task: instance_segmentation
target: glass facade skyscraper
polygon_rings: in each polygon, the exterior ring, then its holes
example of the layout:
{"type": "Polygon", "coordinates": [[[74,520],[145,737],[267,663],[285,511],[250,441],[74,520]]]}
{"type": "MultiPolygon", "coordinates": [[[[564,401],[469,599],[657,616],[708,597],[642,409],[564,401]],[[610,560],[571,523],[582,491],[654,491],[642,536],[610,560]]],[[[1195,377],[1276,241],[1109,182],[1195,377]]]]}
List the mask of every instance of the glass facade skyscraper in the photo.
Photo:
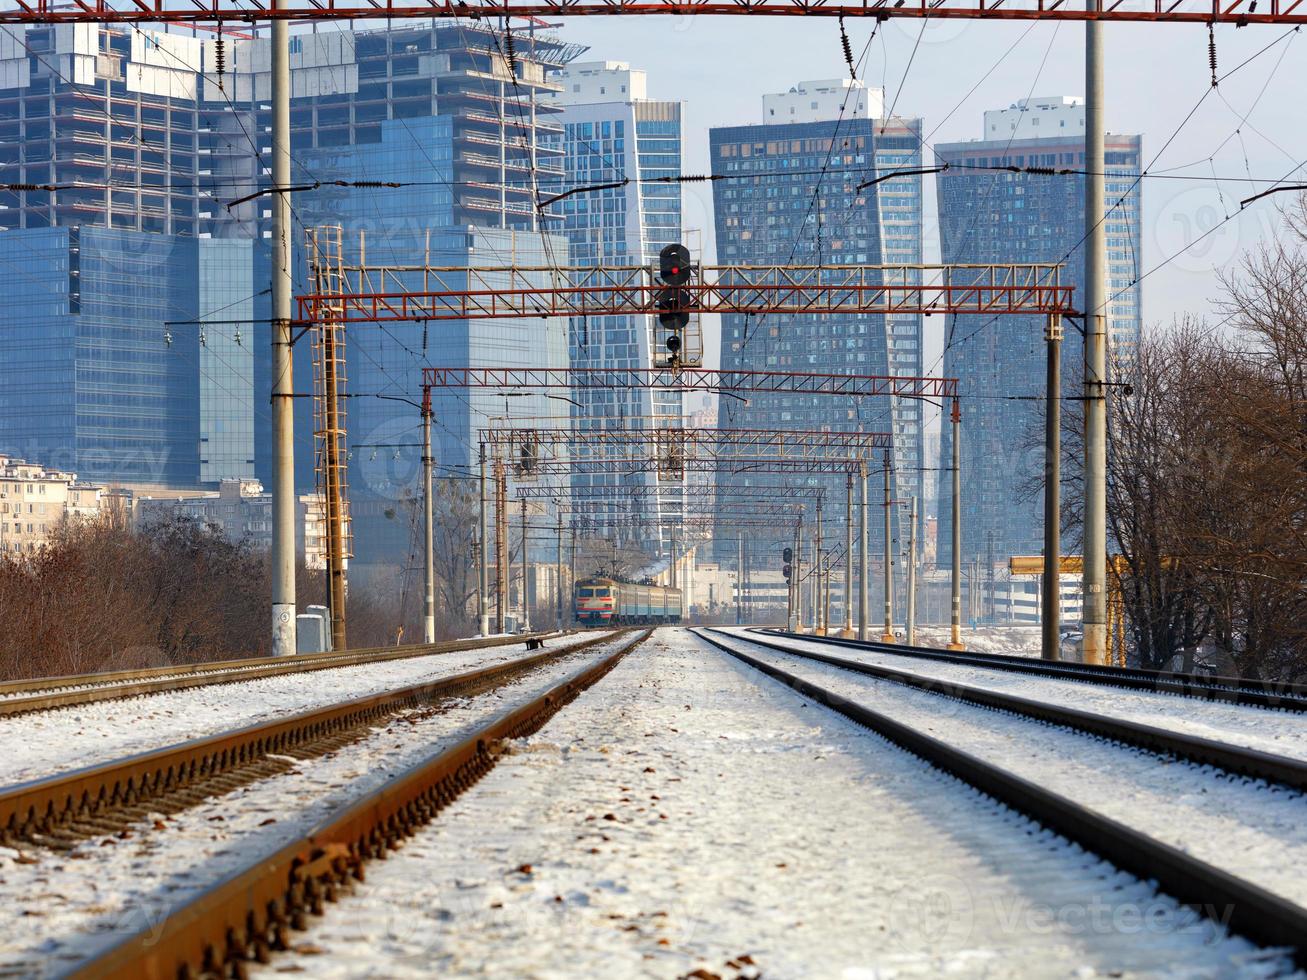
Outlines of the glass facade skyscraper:
{"type": "Polygon", "coordinates": [[[200,326],[200,302],[224,305],[233,291],[248,290],[249,274],[238,268],[232,280],[210,278],[228,268],[234,246],[248,267],[250,244],[86,226],[23,230],[0,234],[0,268],[11,270],[9,300],[0,311],[5,356],[0,359],[0,443],[13,453],[39,459],[97,481],[152,486],[193,486],[219,472],[253,474],[252,331],[228,324],[200,326]]]}
{"type": "MultiPolygon", "coordinates": [[[[536,207],[536,191],[562,175],[558,114],[542,97],[557,87],[545,77],[581,50],[543,34],[518,37],[511,66],[499,33],[480,26],[442,23],[382,31],[355,32],[317,58],[318,92],[291,103],[296,168],[307,180],[385,181],[411,185],[398,188],[323,188],[300,195],[295,205],[304,226],[340,225],[346,263],[449,267],[550,267],[566,263],[567,243],[549,227],[550,210],[536,207]]],[[[367,325],[351,328],[347,345],[350,441],[356,445],[348,468],[355,565],[402,565],[415,548],[421,455],[418,411],[396,398],[420,399],[423,366],[566,368],[568,327],[564,320],[532,318],[367,325]]],[[[439,476],[464,479],[474,475],[479,453],[478,431],[492,423],[566,427],[568,404],[538,392],[505,398],[487,391],[436,391],[433,444],[439,476]]],[[[314,480],[311,405],[297,413],[297,468],[302,486],[314,480]]],[[[311,377],[308,349],[296,352],[299,388],[311,377]]],[[[422,288],[420,272],[388,280],[388,288],[422,288]]],[[[301,242],[295,270],[303,278],[309,266],[301,242]]],[[[535,273],[542,287],[550,273],[535,273]]]]}
{"type": "Polygon", "coordinates": [[[216,230],[201,212],[208,126],[189,65],[200,64],[201,41],[154,31],[64,25],[0,29],[0,183],[58,185],[58,190],[11,190],[0,194],[0,259],[19,301],[0,307],[0,333],[7,356],[0,360],[0,447],[99,482],[173,486],[251,475],[254,464],[252,382],[252,241],[223,246],[206,238],[216,230]],[[222,323],[200,326],[220,310],[222,323]],[[244,335],[231,320],[246,319],[244,335]]]}
{"type": "MultiPolygon", "coordinates": [[[[863,181],[921,167],[920,119],[884,116],[883,92],[846,79],[803,81],[785,92],[762,96],[764,125],[711,131],[712,172],[724,176],[713,183],[718,263],[722,264],[919,265],[922,261],[922,184],[918,174],[901,174],[860,189],[863,181]]],[[[725,372],[734,369],[916,376],[922,374],[922,318],[914,314],[831,316],[722,316],[721,366],[725,372]]],[[[923,495],[923,410],[917,400],[846,399],[775,394],[750,397],[747,405],[723,398],[718,408],[721,426],[881,432],[893,435],[892,482],[894,499],[923,495]]],[[[801,481],[826,487],[827,526],[842,526],[846,488],[843,475],[801,481]]],[[[766,473],[720,475],[719,486],[767,482],[766,473]]],[[[892,534],[905,543],[909,510],[896,508],[892,534]]],[[[883,548],[883,520],[868,521],[872,549],[883,548]]],[[[875,481],[883,462],[869,459],[875,481]]]]}
{"type": "MultiPolygon", "coordinates": [[[[1083,101],[1075,97],[1026,99],[1008,109],[985,113],[985,140],[936,145],[937,163],[968,164],[936,174],[942,258],[944,262],[977,263],[1064,262],[1059,281],[1075,285],[1077,298],[1083,295],[1084,182],[1081,176],[982,169],[1012,166],[1084,170],[1085,160],[1083,101]]],[[[962,404],[962,560],[1003,567],[1011,555],[1042,553],[1042,501],[1029,491],[1043,468],[1043,415],[1037,403],[1027,399],[1044,392],[1046,363],[1043,318],[1030,316],[960,316],[947,321],[943,374],[958,378],[962,404]]],[[[1142,148],[1139,135],[1106,136],[1107,170],[1107,199],[1119,203],[1108,220],[1109,353],[1128,356],[1141,334],[1139,263],[1142,252],[1140,184],[1127,175],[1139,171],[1142,148]]],[[[1063,392],[1071,397],[1081,392],[1083,348],[1075,328],[1067,329],[1062,349],[1063,392]]],[[[951,428],[944,424],[941,437],[940,473],[952,466],[951,428]]],[[[940,480],[939,514],[947,515],[952,507],[950,479],[940,480]]],[[[943,534],[938,544],[938,561],[945,566],[951,561],[951,535],[943,534]]]]}
{"type": "MultiPolygon", "coordinates": [[[[58,191],[16,191],[0,193],[0,267],[13,270],[15,301],[0,309],[0,449],[109,482],[190,486],[270,474],[268,284],[269,198],[253,195],[269,181],[271,56],[267,37],[229,35],[220,41],[148,28],[70,26],[0,29],[0,183],[80,184],[58,191]]],[[[450,265],[557,264],[567,243],[541,235],[536,190],[563,174],[555,110],[540,97],[556,87],[545,78],[584,50],[533,27],[516,35],[512,49],[490,25],[440,20],[386,30],[295,32],[291,39],[293,180],[405,181],[404,188],[324,188],[295,196],[297,289],[305,286],[304,232],[319,223],[342,225],[348,258],[365,244],[369,260],[450,265]]],[[[418,399],[423,364],[559,367],[567,363],[566,324],[531,320],[352,329],[347,352],[349,394],[398,393],[418,399]]],[[[410,535],[389,535],[399,499],[416,490],[417,449],[374,468],[370,452],[355,454],[351,471],[356,519],[385,521],[377,533],[360,525],[356,542],[377,541],[376,560],[404,561],[410,535]]],[[[465,476],[487,415],[567,417],[556,400],[451,394],[437,408],[440,465],[465,476]]],[[[417,412],[399,403],[357,397],[350,402],[351,442],[416,442],[417,412]]],[[[314,486],[311,405],[299,399],[297,475],[301,491],[314,486]]],[[[297,346],[296,389],[307,394],[312,378],[308,340],[297,346]]]]}
{"type": "MultiPolygon", "coordinates": [[[[879,265],[885,260],[878,185],[857,189],[867,172],[876,166],[877,122],[866,117],[716,129],[710,132],[712,170],[723,178],[713,182],[718,262],[723,265],[879,265]]],[[[768,370],[844,374],[886,374],[889,370],[885,317],[878,315],[749,316],[735,314],[722,316],[721,370],[768,370]]],[[[859,398],[847,399],[785,393],[750,394],[748,402],[723,398],[718,407],[721,428],[859,431],[888,431],[891,408],[884,399],[859,398]]],[[[843,515],[845,475],[786,477],[786,482],[826,487],[827,519],[843,515]]],[[[718,488],[775,483],[776,475],[755,471],[718,474],[718,488]]],[[[782,535],[757,534],[757,555],[781,548],[782,535]]],[[[871,521],[873,543],[879,522],[871,521]]],[[[718,550],[728,558],[733,545],[718,550]]]]}
{"type": "MultiPolygon", "coordinates": [[[[923,261],[923,190],[921,173],[907,173],[884,180],[878,187],[883,262],[902,265],[920,265],[923,261]]],[[[896,399],[892,406],[894,460],[900,492],[917,496],[919,517],[918,540],[924,540],[926,466],[924,451],[924,424],[925,404],[919,399],[896,399]]],[[[874,153],[876,177],[902,172],[922,169],[921,119],[895,117],[877,120],[874,153]]],[[[887,360],[891,375],[915,378],[923,374],[923,316],[915,313],[894,313],[885,318],[887,360]]],[[[920,283],[920,274],[907,274],[903,281],[920,283]]],[[[908,515],[904,512],[899,523],[906,531],[908,515]]]]}
{"type": "MultiPolygon", "coordinates": [[[[637,178],[627,186],[579,193],[558,202],[571,265],[580,267],[653,264],[664,246],[682,241],[680,184],[650,182],[681,173],[681,104],[645,98],[645,73],[616,62],[575,63],[551,77],[559,89],[548,101],[561,108],[563,131],[557,144],[563,149],[565,180],[558,185],[560,190],[637,178]]],[[[614,521],[614,535],[647,534],[642,543],[651,548],[661,546],[669,530],[660,520],[684,512],[685,480],[652,474],[576,473],[570,478],[574,488],[608,487],[613,496],[580,493],[575,507],[602,526],[605,519],[614,521]],[[641,529],[620,526],[619,518],[634,511],[653,518],[641,529]],[[650,487],[656,491],[621,500],[618,487],[650,487]]],[[[580,368],[650,368],[665,354],[655,318],[646,316],[599,316],[571,321],[569,348],[571,365],[580,368]]],[[[573,424],[578,436],[573,453],[582,458],[591,452],[583,434],[605,429],[655,428],[682,425],[682,394],[676,391],[576,389],[574,393],[573,424]]],[[[600,448],[595,455],[612,454],[600,448]]]]}

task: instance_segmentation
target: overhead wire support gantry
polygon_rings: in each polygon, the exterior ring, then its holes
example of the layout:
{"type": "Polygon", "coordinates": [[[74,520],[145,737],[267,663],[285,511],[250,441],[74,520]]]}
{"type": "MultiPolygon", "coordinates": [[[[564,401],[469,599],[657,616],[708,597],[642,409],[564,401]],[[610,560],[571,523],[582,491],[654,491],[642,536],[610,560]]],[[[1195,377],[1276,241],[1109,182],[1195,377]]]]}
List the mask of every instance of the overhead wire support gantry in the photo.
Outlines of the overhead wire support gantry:
{"type": "Polygon", "coordinates": [[[345,275],[355,279],[338,294],[307,293],[298,297],[298,319],[309,324],[319,319],[325,304],[349,323],[548,317],[725,313],[763,315],[943,314],[954,315],[1074,314],[1072,285],[1060,283],[1060,265],[1036,263],[997,264],[700,266],[695,277],[676,289],[674,305],[669,306],[655,270],[648,266],[455,268],[374,266],[346,268],[345,275]],[[400,288],[406,277],[421,274],[422,288],[400,288]]]}
{"type": "Polygon", "coordinates": [[[883,0],[856,3],[821,0],[545,0],[484,2],[456,0],[410,0],[401,3],[384,0],[315,0],[300,5],[263,0],[236,3],[231,0],[80,0],[75,4],[44,0],[0,0],[0,23],[136,23],[169,22],[182,24],[253,23],[275,20],[292,21],[471,18],[537,18],[599,16],[676,15],[793,16],[867,18],[1086,21],[1257,24],[1307,24],[1307,0],[1196,0],[1119,0],[1106,4],[1070,4],[1060,0],[883,0]]]}
{"type": "Polygon", "coordinates": [[[599,448],[673,455],[686,459],[735,459],[769,454],[767,458],[849,458],[892,447],[892,434],[887,432],[825,431],[664,427],[659,428],[615,429],[577,431],[556,428],[498,427],[480,430],[479,438],[499,456],[507,458],[517,468],[529,467],[534,461],[571,459],[578,464],[606,457],[591,452],[599,448]],[[567,451],[574,447],[585,449],[585,455],[569,457],[567,451]]]}
{"type": "MultiPolygon", "coordinates": [[[[570,500],[574,502],[619,502],[632,501],[639,497],[652,497],[660,495],[660,488],[648,485],[639,484],[628,486],[601,485],[597,486],[570,486],[536,485],[519,486],[514,490],[517,498],[557,500],[570,500]]],[[[827,492],[824,486],[812,486],[779,484],[775,485],[724,486],[715,488],[712,493],[719,500],[725,499],[731,503],[753,500],[764,501],[791,499],[822,499],[827,492]]]]}
{"type": "Polygon", "coordinates": [[[776,371],[727,371],[687,368],[676,371],[669,369],[591,369],[428,367],[423,369],[423,386],[433,388],[490,388],[517,391],[529,389],[644,389],[649,388],[726,393],[767,392],[838,396],[885,396],[928,398],[957,398],[957,378],[811,373],[776,371]]]}
{"type": "MultiPolygon", "coordinates": [[[[776,458],[760,456],[751,456],[683,459],[678,466],[686,472],[728,473],[761,472],[788,474],[829,474],[858,473],[861,460],[837,456],[797,458],[776,458]]],[[[535,466],[531,476],[558,476],[576,473],[596,474],[601,473],[636,474],[667,473],[669,469],[665,460],[649,457],[592,457],[580,459],[541,459],[535,466]]],[[[521,474],[514,473],[515,479],[521,479],[521,474]]]]}

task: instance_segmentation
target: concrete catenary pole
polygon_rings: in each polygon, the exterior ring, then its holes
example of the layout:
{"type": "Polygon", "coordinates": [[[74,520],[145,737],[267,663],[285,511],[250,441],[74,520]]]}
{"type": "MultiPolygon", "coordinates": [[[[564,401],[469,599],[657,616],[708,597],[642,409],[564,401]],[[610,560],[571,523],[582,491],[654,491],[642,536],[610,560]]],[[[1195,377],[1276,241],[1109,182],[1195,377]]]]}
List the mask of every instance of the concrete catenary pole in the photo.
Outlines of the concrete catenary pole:
{"type": "Polygon", "coordinates": [[[817,533],[815,532],[811,544],[810,563],[811,567],[807,576],[808,622],[808,629],[815,634],[818,632],[817,587],[820,571],[820,551],[817,533]]]}
{"type": "Polygon", "coordinates": [[[569,585],[569,601],[567,617],[569,624],[575,619],[575,606],[574,595],[577,576],[577,547],[576,526],[574,522],[570,522],[570,564],[568,581],[569,585]]]}
{"type": "MultiPolygon", "coordinates": [[[[1107,243],[1104,207],[1105,196],[1104,97],[1104,55],[1101,23],[1093,19],[1086,22],[1086,91],[1085,222],[1087,228],[1084,259],[1085,301],[1084,381],[1085,431],[1083,542],[1083,662],[1102,665],[1107,662],[1106,547],[1107,416],[1106,393],[1106,263],[1107,243]]],[[[1090,9],[1098,9],[1099,0],[1085,0],[1090,9]]]]}
{"type": "Polygon", "coordinates": [[[892,512],[893,502],[891,494],[891,473],[889,453],[885,452],[883,462],[884,528],[883,575],[884,603],[884,621],[881,642],[891,643],[895,641],[893,630],[893,591],[894,585],[892,555],[892,512]]]}
{"type": "Polygon", "coordinates": [[[556,556],[556,574],[555,603],[556,609],[555,628],[561,631],[563,627],[564,607],[564,590],[563,531],[562,512],[560,507],[557,516],[556,556]]]}
{"type": "Polygon", "coordinates": [[[917,548],[918,499],[914,494],[910,499],[910,521],[907,574],[907,605],[905,617],[905,642],[909,645],[915,644],[917,548]]]}
{"type": "MultiPolygon", "coordinates": [[[[786,581],[787,594],[786,603],[786,630],[792,630],[792,625],[793,597],[792,578],[788,576],[784,576],[786,581]]],[[[787,547],[790,549],[792,557],[793,549],[793,542],[796,536],[792,535],[791,542],[787,547]]],[[[782,556],[782,567],[784,568],[784,561],[782,556]]]]}
{"type": "Polygon", "coordinates": [[[869,561],[868,548],[869,544],[868,529],[868,469],[865,459],[860,462],[859,475],[861,486],[860,501],[859,558],[860,564],[859,591],[858,640],[867,641],[869,633],[869,561]]]}
{"type": "Polygon", "coordinates": [[[528,597],[528,554],[529,548],[527,518],[527,498],[523,497],[521,501],[520,516],[521,558],[521,588],[520,592],[521,618],[519,625],[519,632],[529,632],[531,627],[530,620],[530,611],[528,597]]]}
{"type": "Polygon", "coordinates": [[[822,620],[824,633],[829,633],[830,627],[831,598],[832,576],[833,569],[830,566],[830,560],[828,556],[826,569],[824,575],[823,605],[822,620]]]}
{"type": "Polygon", "coordinates": [[[1044,509],[1044,546],[1041,606],[1041,655],[1044,660],[1058,660],[1060,653],[1060,423],[1061,379],[1060,364],[1063,330],[1059,315],[1050,315],[1046,329],[1047,353],[1046,384],[1045,480],[1044,509]]]}
{"type": "Polygon", "coordinates": [[[496,621],[495,632],[502,635],[506,630],[506,619],[508,595],[508,580],[510,556],[507,542],[509,518],[507,512],[506,475],[501,459],[496,458],[494,463],[495,505],[496,605],[495,617],[496,621]]]}
{"type": "MultiPolygon", "coordinates": [[[[294,482],[294,397],[291,342],[292,254],[292,229],[289,193],[290,179],[290,93],[289,26],[285,20],[274,20],[272,27],[272,181],[275,191],[272,197],[272,399],[273,478],[272,605],[272,655],[285,656],[296,654],[296,534],[296,502],[294,482]]],[[[281,0],[274,0],[274,6],[281,6],[281,0]]]]}
{"type": "Polygon", "coordinates": [[[951,638],[946,649],[959,651],[965,649],[961,639],[961,501],[961,484],[960,471],[961,465],[960,432],[961,413],[959,400],[954,397],[951,411],[952,462],[951,537],[952,541],[951,590],[951,638]]]}
{"type": "Polygon", "coordinates": [[[844,588],[844,626],[841,635],[850,638],[853,634],[852,572],[853,566],[853,474],[851,470],[846,473],[846,519],[845,523],[846,533],[844,588]]]}
{"type": "Polygon", "coordinates": [[[430,401],[430,389],[425,387],[422,407],[423,445],[424,545],[424,643],[435,643],[434,505],[433,498],[433,464],[431,440],[432,411],[430,401]]]}
{"type": "Polygon", "coordinates": [[[479,510],[478,571],[478,619],[479,635],[489,636],[488,561],[489,550],[488,539],[487,498],[487,478],[485,444],[481,442],[479,457],[479,487],[480,491],[479,510]]]}
{"type": "Polygon", "coordinates": [[[744,563],[743,548],[743,539],[741,535],[737,540],[736,610],[735,620],[737,625],[742,625],[743,619],[743,567],[744,563]]]}
{"type": "Polygon", "coordinates": [[[802,585],[802,570],[804,570],[804,517],[799,514],[799,523],[795,528],[795,558],[789,571],[789,577],[795,598],[795,620],[791,629],[800,632],[804,631],[804,585],[802,585]]]}
{"type": "Polygon", "coordinates": [[[812,573],[813,577],[812,604],[812,611],[813,633],[820,635],[825,635],[825,625],[821,615],[821,590],[823,531],[823,523],[822,502],[819,497],[817,504],[816,525],[812,573]]]}

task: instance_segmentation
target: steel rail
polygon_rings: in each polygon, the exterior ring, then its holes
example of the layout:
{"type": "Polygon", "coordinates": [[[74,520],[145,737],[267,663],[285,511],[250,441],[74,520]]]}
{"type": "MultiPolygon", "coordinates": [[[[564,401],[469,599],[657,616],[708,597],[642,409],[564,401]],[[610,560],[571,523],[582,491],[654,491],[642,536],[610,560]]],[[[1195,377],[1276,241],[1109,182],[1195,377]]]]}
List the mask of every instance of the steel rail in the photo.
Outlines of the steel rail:
{"type": "Polygon", "coordinates": [[[501,637],[479,638],[395,647],[378,647],[284,657],[262,657],[48,678],[34,678],[0,684],[0,717],[215,684],[233,683],[274,676],[524,643],[532,649],[547,638],[563,635],[554,631],[501,637]],[[50,692],[19,697],[22,691],[50,692]]]}
{"type": "Polygon", "coordinates": [[[171,912],[165,921],[124,937],[68,974],[76,978],[167,980],[181,976],[243,974],[248,961],[266,962],[274,950],[287,948],[290,929],[305,929],[308,913],[318,914],[352,880],[363,880],[365,861],[382,857],[401,838],[414,833],[494,767],[503,741],[524,737],[536,731],[580,693],[600,680],[629,652],[650,635],[647,630],[621,648],[521,706],[509,710],[454,745],[437,752],[358,801],[328,817],[293,842],[270,855],[262,855],[171,912]]]}
{"type": "Polygon", "coordinates": [[[289,717],[227,731],[84,768],[0,788],[0,841],[28,840],[37,843],[71,821],[93,819],[114,808],[134,807],[197,783],[245,767],[271,754],[282,754],[306,742],[375,721],[383,716],[490,684],[497,684],[543,663],[618,639],[620,633],[592,637],[577,643],[434,680],[305,711],[289,717]]]}
{"type": "Polygon", "coordinates": [[[1124,668],[1102,665],[1047,661],[1012,655],[944,651],[935,648],[796,633],[777,629],[768,631],[796,639],[913,658],[1024,673],[1060,679],[1213,700],[1242,705],[1298,712],[1307,711],[1307,686],[1220,676],[1205,677],[1139,668],[1124,668]]]}
{"type": "Polygon", "coordinates": [[[704,641],[827,708],[867,728],[934,767],[957,778],[995,800],[1135,876],[1234,933],[1240,934],[1263,946],[1290,948],[1299,967],[1307,966],[1307,909],[1022,777],[737,649],[702,631],[695,631],[704,641]]]}
{"type": "Polygon", "coordinates": [[[1300,760],[1087,711],[1048,703],[960,683],[814,652],[797,650],[775,641],[714,630],[726,636],[792,656],[810,660],[920,690],[1141,748],[1152,752],[1218,768],[1228,772],[1284,785],[1297,790],[1307,790],[1307,761],[1300,760]]]}

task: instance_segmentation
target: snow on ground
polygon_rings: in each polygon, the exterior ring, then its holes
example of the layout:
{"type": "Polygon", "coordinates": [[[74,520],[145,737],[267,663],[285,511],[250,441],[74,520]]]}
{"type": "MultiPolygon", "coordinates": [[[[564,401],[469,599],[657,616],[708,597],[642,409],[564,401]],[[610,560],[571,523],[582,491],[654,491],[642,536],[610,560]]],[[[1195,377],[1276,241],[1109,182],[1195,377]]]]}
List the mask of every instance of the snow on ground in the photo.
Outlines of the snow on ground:
{"type": "MultiPolygon", "coordinates": [[[[962,633],[963,641],[968,651],[972,652],[1037,657],[1041,656],[1041,628],[1037,626],[979,626],[963,628],[962,633]]],[[[944,649],[951,639],[951,626],[916,626],[914,640],[919,645],[944,649]]]]}
{"type": "Polygon", "coordinates": [[[108,835],[88,841],[66,855],[30,848],[23,852],[0,847],[0,876],[7,898],[0,906],[0,976],[45,977],[64,973],[75,963],[123,934],[161,920],[174,906],[226,874],[247,865],[256,854],[274,852],[330,814],[463,737],[475,727],[538,694],[612,651],[614,643],[536,668],[527,677],[473,698],[454,700],[436,710],[412,711],[393,717],[366,738],[320,758],[297,761],[293,770],[246,786],[169,817],[152,818],[134,826],[126,839],[108,835]]]}
{"type": "Polygon", "coordinates": [[[1307,759],[1307,713],[1228,704],[1163,692],[1132,690],[1096,684],[902,656],[887,652],[871,651],[808,640],[768,637],[774,641],[794,644],[797,649],[890,668],[912,674],[993,690],[1050,704],[1056,704],[1299,759],[1307,759]]]}
{"type": "MultiPolygon", "coordinates": [[[[434,654],[423,657],[282,675],[243,682],[207,686],[0,718],[0,743],[18,748],[0,756],[0,784],[25,781],[296,713],[521,657],[527,652],[524,643],[483,649],[434,654]]],[[[546,639],[546,650],[577,642],[577,636],[546,639]]]]}
{"type": "Polygon", "coordinates": [[[1307,826],[1301,818],[1307,810],[1307,798],[1300,792],[1228,775],[1208,767],[1179,762],[1098,738],[810,661],[786,656],[754,645],[727,640],[738,649],[1043,786],[1307,907],[1307,826]]]}
{"type": "Polygon", "coordinates": [[[718,652],[686,631],[664,629],[513,753],[390,860],[369,866],[366,884],[332,907],[290,953],[255,971],[262,978],[299,969],[314,977],[518,976],[539,978],[677,976],[842,977],[1271,976],[1291,969],[1286,959],[1224,935],[1203,919],[851,723],[718,652]]]}

